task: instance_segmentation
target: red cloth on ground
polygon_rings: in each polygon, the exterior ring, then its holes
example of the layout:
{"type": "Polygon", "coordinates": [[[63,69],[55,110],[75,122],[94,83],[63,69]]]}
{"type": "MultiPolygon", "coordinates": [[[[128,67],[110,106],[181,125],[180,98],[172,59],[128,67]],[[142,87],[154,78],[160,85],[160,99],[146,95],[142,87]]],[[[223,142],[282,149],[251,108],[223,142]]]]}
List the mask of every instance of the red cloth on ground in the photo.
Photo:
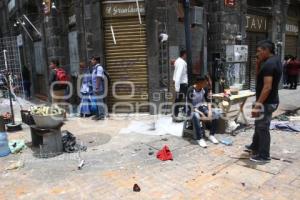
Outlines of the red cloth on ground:
{"type": "Polygon", "coordinates": [[[157,158],[160,160],[165,161],[169,160],[173,160],[173,156],[171,151],[170,151],[168,146],[165,145],[161,150],[157,152],[157,158]]]}

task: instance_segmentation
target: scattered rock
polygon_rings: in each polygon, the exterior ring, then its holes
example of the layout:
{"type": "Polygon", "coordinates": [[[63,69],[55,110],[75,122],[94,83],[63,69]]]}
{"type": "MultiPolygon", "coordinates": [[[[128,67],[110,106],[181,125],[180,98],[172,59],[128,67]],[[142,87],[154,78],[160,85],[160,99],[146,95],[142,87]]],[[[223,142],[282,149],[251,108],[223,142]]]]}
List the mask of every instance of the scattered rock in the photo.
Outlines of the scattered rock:
{"type": "Polygon", "coordinates": [[[245,183],[241,182],[243,183],[241,183],[243,187],[245,187],[245,183]]]}
{"type": "Polygon", "coordinates": [[[10,165],[5,169],[7,170],[13,170],[18,169],[24,167],[24,162],[22,161],[19,161],[15,162],[10,165]]]}
{"type": "Polygon", "coordinates": [[[160,140],[164,141],[168,141],[168,138],[163,138],[160,140]]]}
{"type": "Polygon", "coordinates": [[[139,186],[137,185],[139,184],[134,184],[133,189],[134,192],[140,192],[141,190],[139,186]]]}
{"type": "Polygon", "coordinates": [[[213,173],[212,176],[215,176],[216,174],[217,173],[213,173]]]}
{"type": "Polygon", "coordinates": [[[155,153],[153,152],[149,152],[148,155],[153,155],[155,153]]]}

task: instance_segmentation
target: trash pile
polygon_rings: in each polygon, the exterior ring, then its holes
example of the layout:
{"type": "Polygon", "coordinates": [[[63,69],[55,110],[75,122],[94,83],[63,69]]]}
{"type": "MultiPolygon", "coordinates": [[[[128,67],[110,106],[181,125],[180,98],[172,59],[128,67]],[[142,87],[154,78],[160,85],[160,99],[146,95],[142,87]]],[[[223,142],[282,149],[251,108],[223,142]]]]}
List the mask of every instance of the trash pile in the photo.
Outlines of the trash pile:
{"type": "Polygon", "coordinates": [[[300,132],[300,120],[299,111],[290,111],[286,113],[275,117],[275,120],[271,122],[270,129],[273,130],[275,129],[287,132],[291,132],[298,133],[300,132]]]}
{"type": "Polygon", "coordinates": [[[87,147],[76,143],[76,138],[73,134],[68,131],[65,131],[62,133],[63,135],[62,139],[63,147],[64,152],[71,153],[77,152],[80,151],[86,151],[87,149],[87,147]]]}

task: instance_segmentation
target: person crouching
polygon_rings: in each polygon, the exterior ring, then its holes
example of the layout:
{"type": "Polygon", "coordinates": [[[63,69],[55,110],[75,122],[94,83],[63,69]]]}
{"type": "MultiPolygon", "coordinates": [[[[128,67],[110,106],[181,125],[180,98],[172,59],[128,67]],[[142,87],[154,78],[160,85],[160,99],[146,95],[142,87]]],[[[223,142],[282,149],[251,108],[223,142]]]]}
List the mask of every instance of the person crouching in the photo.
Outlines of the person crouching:
{"type": "Polygon", "coordinates": [[[207,138],[214,144],[219,144],[218,140],[214,136],[217,130],[217,122],[218,116],[217,112],[213,109],[209,99],[210,92],[207,87],[208,83],[206,77],[197,77],[195,84],[189,87],[187,91],[188,114],[191,118],[194,130],[196,134],[196,138],[198,143],[201,147],[206,148],[207,146],[205,139],[204,140],[205,135],[205,131],[203,125],[204,121],[206,125],[210,130],[210,134],[207,138]]]}

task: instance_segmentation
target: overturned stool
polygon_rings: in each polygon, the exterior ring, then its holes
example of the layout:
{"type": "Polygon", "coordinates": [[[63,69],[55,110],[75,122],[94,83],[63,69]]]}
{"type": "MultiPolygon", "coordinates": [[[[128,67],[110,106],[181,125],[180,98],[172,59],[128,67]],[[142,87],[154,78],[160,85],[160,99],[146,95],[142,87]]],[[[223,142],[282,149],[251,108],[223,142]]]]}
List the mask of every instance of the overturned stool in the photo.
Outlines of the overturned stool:
{"type": "Polygon", "coordinates": [[[53,157],[59,155],[63,153],[63,147],[62,140],[61,127],[64,126],[62,122],[60,125],[55,128],[50,128],[52,129],[46,128],[40,128],[34,125],[30,126],[32,141],[32,145],[34,152],[34,156],[42,158],[46,158],[53,157]]]}

